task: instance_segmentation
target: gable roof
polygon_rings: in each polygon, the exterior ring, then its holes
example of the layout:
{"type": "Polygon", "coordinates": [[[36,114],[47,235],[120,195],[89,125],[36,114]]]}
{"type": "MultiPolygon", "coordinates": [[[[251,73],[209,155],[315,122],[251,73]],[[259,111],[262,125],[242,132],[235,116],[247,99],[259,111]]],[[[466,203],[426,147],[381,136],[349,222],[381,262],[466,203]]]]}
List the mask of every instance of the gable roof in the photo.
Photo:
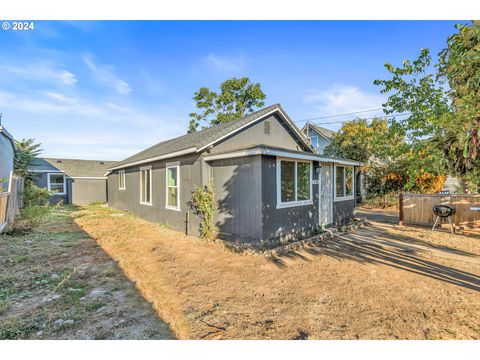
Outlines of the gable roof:
{"type": "Polygon", "coordinates": [[[27,167],[30,172],[61,172],[70,177],[104,177],[109,167],[113,166],[117,162],[113,161],[91,160],[69,159],[47,158],[38,158],[31,166],[27,167]]]}
{"type": "Polygon", "coordinates": [[[287,125],[291,128],[292,132],[300,143],[313,152],[311,145],[304,135],[285,112],[278,103],[255,112],[237,120],[221,124],[202,130],[159,143],[119,162],[108,170],[113,170],[172,157],[192,153],[198,153],[234,134],[264,118],[275,113],[282,117],[287,125]]]}
{"type": "Polygon", "coordinates": [[[321,127],[312,123],[307,123],[302,130],[303,131],[304,131],[306,127],[310,127],[313,129],[318,133],[326,138],[326,139],[331,141],[334,137],[336,135],[336,131],[331,130],[323,127],[321,127]]]}

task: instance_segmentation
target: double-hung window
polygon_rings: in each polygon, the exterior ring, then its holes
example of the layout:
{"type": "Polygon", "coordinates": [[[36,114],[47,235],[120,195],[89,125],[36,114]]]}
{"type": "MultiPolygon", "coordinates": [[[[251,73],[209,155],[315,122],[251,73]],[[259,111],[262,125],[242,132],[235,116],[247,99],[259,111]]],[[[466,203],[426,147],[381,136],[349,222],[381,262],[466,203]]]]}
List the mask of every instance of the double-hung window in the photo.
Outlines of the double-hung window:
{"type": "Polygon", "coordinates": [[[180,210],[180,199],[179,201],[180,191],[179,181],[180,175],[180,168],[177,164],[173,166],[167,166],[166,169],[166,208],[174,210],[180,210]]]}
{"type": "Polygon", "coordinates": [[[60,173],[49,173],[47,183],[48,181],[48,190],[56,195],[62,195],[66,194],[66,184],[65,175],[60,173]]]}
{"type": "Polygon", "coordinates": [[[119,184],[119,190],[124,190],[126,189],[125,180],[125,170],[121,170],[118,172],[119,184]]]}
{"type": "Polygon", "coordinates": [[[151,166],[147,166],[149,167],[141,167],[140,170],[140,203],[146,205],[152,205],[152,170],[151,166]]]}
{"type": "Polygon", "coordinates": [[[294,160],[286,159],[277,159],[277,208],[311,204],[312,204],[312,163],[309,161],[294,160]]]}
{"type": "Polygon", "coordinates": [[[344,166],[336,165],[335,168],[335,200],[346,200],[354,198],[353,192],[354,186],[354,181],[353,177],[354,171],[352,166],[344,166]]]}

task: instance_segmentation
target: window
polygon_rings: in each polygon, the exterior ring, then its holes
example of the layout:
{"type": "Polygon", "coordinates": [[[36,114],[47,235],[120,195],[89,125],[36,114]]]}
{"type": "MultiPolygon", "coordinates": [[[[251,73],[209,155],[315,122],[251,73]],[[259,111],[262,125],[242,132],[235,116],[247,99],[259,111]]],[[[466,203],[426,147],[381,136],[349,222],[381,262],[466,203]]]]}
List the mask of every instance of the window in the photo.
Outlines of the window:
{"type": "Polygon", "coordinates": [[[287,160],[277,160],[277,207],[285,207],[310,204],[312,203],[312,199],[311,195],[312,191],[312,163],[303,161],[287,160]]]}
{"type": "Polygon", "coordinates": [[[48,190],[53,193],[57,195],[62,195],[66,194],[66,187],[65,176],[64,174],[54,173],[50,173],[47,180],[48,184],[48,190]]]}
{"type": "Polygon", "coordinates": [[[319,145],[318,144],[318,136],[316,135],[311,135],[310,138],[311,143],[313,148],[316,150],[317,150],[319,145]]]}
{"type": "Polygon", "coordinates": [[[121,170],[118,172],[119,178],[119,190],[124,190],[126,189],[125,182],[125,170],[121,170]]]}
{"type": "Polygon", "coordinates": [[[166,171],[166,208],[174,210],[180,210],[179,193],[180,195],[179,181],[179,177],[180,169],[178,165],[173,166],[167,166],[166,171]]]}
{"type": "Polygon", "coordinates": [[[353,198],[353,192],[354,184],[353,175],[354,171],[352,166],[335,166],[335,200],[345,200],[353,198]]]}
{"type": "Polygon", "coordinates": [[[151,197],[152,189],[152,173],[151,166],[147,167],[144,167],[140,168],[140,203],[146,205],[152,205],[151,197]]]}

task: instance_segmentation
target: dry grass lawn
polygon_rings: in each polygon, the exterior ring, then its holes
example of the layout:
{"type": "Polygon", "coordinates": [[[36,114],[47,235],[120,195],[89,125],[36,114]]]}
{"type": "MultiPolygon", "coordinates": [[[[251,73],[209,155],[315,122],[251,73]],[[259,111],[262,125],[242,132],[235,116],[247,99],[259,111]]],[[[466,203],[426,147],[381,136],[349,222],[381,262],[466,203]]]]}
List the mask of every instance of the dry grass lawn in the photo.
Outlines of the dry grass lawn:
{"type": "Polygon", "coordinates": [[[231,253],[219,244],[206,242],[140,219],[105,207],[91,207],[74,214],[75,222],[97,242],[120,266],[141,292],[180,338],[211,339],[480,339],[480,239],[414,228],[375,224],[363,230],[345,235],[276,259],[231,253]]]}

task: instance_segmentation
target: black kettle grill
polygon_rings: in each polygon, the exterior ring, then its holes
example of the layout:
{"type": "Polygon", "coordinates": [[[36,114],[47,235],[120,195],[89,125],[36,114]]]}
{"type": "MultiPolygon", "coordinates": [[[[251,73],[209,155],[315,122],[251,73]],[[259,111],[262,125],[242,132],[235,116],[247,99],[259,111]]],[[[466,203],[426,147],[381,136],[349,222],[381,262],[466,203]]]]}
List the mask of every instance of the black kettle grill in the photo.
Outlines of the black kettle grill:
{"type": "Polygon", "coordinates": [[[434,205],[433,208],[433,213],[437,216],[435,222],[433,226],[432,231],[436,228],[440,220],[448,220],[449,223],[451,228],[451,233],[453,234],[455,233],[455,229],[451,219],[454,214],[455,214],[456,210],[457,209],[453,206],[449,205],[438,204],[440,205],[434,205]]]}

